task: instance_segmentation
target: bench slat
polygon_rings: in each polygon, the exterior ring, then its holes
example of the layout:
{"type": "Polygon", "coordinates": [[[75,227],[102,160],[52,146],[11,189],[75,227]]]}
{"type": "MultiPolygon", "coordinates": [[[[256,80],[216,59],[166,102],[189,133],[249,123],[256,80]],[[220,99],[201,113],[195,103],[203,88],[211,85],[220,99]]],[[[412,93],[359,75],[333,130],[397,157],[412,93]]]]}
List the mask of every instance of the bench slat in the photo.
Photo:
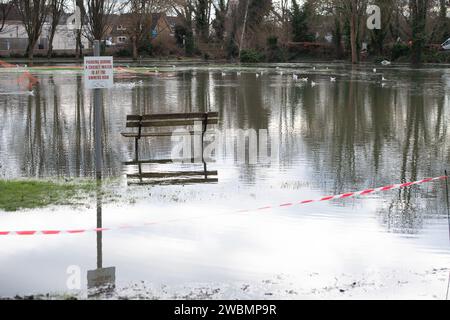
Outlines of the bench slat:
{"type": "MultiPolygon", "coordinates": [[[[196,121],[194,120],[166,120],[168,121],[162,120],[145,120],[147,121],[142,121],[142,127],[160,127],[177,126],[190,125],[194,125],[196,121]]],[[[132,122],[127,122],[126,127],[129,128],[139,128],[140,126],[140,122],[138,121],[130,121],[132,122]]],[[[218,124],[219,120],[217,119],[210,119],[208,118],[207,124],[218,124]]],[[[199,119],[198,119],[199,122],[203,120],[199,119]]]]}
{"type": "MultiPolygon", "coordinates": [[[[141,133],[140,137],[167,137],[176,136],[195,135],[200,135],[203,133],[194,131],[190,131],[188,132],[147,132],[141,133]]],[[[136,138],[140,135],[136,132],[122,132],[121,135],[127,138],[136,138]]]]}
{"type": "MultiPolygon", "coordinates": [[[[142,116],[142,120],[171,120],[199,118],[203,119],[205,115],[205,113],[172,113],[170,114],[159,114],[137,115],[127,115],[127,121],[139,121],[142,116]]],[[[219,116],[219,112],[208,112],[208,118],[217,117],[219,116]]]]}
{"type": "Polygon", "coordinates": [[[124,165],[131,165],[152,164],[175,164],[182,163],[184,160],[184,163],[197,164],[202,164],[204,163],[200,160],[193,158],[188,158],[186,159],[151,159],[147,160],[131,161],[123,162],[124,165]]]}
{"type": "Polygon", "coordinates": [[[187,176],[185,177],[192,176],[205,176],[203,175],[212,176],[216,176],[218,175],[218,171],[181,171],[177,172],[152,172],[131,174],[127,174],[127,178],[159,178],[178,177],[187,176]]]}
{"type": "Polygon", "coordinates": [[[191,179],[174,179],[166,180],[152,181],[134,182],[130,182],[130,181],[126,184],[131,185],[187,185],[192,184],[213,183],[218,183],[219,179],[217,178],[193,178],[191,179]]]}

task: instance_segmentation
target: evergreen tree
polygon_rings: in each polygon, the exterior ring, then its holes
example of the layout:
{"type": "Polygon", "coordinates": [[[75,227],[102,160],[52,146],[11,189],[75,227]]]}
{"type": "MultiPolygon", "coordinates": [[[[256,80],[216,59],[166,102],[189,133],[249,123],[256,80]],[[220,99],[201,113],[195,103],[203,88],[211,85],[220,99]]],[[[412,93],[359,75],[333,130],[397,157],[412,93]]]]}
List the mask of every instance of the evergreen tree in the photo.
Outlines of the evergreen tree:
{"type": "Polygon", "coordinates": [[[314,41],[314,36],[309,33],[309,29],[308,24],[310,18],[312,14],[312,10],[311,6],[309,2],[305,2],[305,3],[301,8],[296,0],[293,0],[292,3],[292,20],[291,20],[293,36],[293,42],[305,42],[314,41]]]}

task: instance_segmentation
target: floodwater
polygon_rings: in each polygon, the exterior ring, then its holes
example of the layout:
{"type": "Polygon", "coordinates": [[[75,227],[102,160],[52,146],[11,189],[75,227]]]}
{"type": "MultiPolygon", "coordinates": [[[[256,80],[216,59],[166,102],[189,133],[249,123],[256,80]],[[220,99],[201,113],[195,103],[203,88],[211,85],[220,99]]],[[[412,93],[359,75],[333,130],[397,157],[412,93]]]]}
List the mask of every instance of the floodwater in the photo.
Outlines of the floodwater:
{"type": "MultiPolygon", "coordinates": [[[[118,196],[112,201],[95,200],[83,207],[58,206],[12,213],[0,212],[0,230],[39,230],[93,228],[100,225],[113,228],[127,224],[141,227],[116,229],[99,233],[22,236],[0,236],[0,297],[30,294],[86,294],[88,269],[115,267],[115,289],[112,298],[422,298],[445,299],[450,268],[450,248],[445,186],[443,181],[349,199],[282,207],[281,204],[441,175],[450,167],[450,66],[431,66],[415,69],[405,66],[358,66],[312,63],[303,64],[243,66],[227,65],[160,65],[160,72],[121,72],[116,74],[115,87],[103,92],[104,188],[118,196]],[[127,174],[139,172],[138,166],[123,163],[134,159],[134,141],[123,137],[127,114],[190,112],[219,111],[220,124],[215,127],[225,144],[254,129],[258,136],[267,131],[270,158],[242,159],[220,145],[213,162],[208,163],[208,170],[218,170],[218,183],[131,185],[127,174]],[[273,209],[237,213],[236,210],[261,208],[273,204],[273,209]],[[309,81],[293,81],[293,72],[309,81]]],[[[0,70],[0,178],[93,178],[95,171],[92,93],[85,89],[80,72],[66,70],[31,71],[40,80],[31,94],[18,83],[19,74],[13,70],[0,70]]],[[[139,152],[142,159],[169,159],[175,142],[169,137],[142,139],[139,152]]],[[[140,170],[151,172],[203,170],[203,164],[169,164],[144,164],[140,170]]],[[[245,149],[247,154],[252,147],[250,142],[245,149]]]]}

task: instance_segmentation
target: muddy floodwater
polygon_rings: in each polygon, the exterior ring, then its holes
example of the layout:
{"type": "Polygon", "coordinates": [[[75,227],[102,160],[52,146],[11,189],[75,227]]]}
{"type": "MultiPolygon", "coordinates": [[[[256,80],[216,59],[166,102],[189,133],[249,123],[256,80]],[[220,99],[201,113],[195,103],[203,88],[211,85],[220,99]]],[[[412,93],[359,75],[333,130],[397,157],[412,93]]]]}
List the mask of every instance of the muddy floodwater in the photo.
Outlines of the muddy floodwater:
{"type": "MultiPolygon", "coordinates": [[[[303,64],[242,66],[230,65],[158,65],[158,71],[122,68],[115,75],[114,88],[103,91],[104,178],[102,188],[111,196],[90,200],[83,206],[60,206],[0,213],[0,231],[77,229],[103,226],[111,231],[32,236],[0,235],[0,298],[36,294],[87,296],[87,271],[112,267],[115,287],[105,295],[112,298],[260,298],[264,299],[333,298],[418,298],[445,299],[450,271],[450,242],[445,180],[353,198],[298,205],[299,201],[443,175],[450,166],[450,66],[428,66],[418,69],[400,65],[384,66],[311,63],[303,64]],[[143,171],[152,173],[204,169],[203,164],[177,163],[144,164],[140,167],[131,163],[135,155],[133,139],[123,137],[128,114],[219,112],[219,124],[211,127],[222,139],[207,169],[217,172],[218,181],[209,183],[171,184],[162,179],[150,184],[132,184],[128,175],[143,171]],[[269,156],[243,159],[222,145],[253,131],[259,139],[266,133],[269,156]]],[[[39,81],[31,93],[20,83],[20,70],[0,69],[0,179],[27,178],[72,180],[95,177],[92,91],[84,89],[81,71],[43,68],[30,71],[39,81]]],[[[177,141],[168,136],[140,140],[140,159],[170,159],[177,141]]],[[[247,155],[254,151],[255,145],[247,142],[245,149],[247,155]]]]}

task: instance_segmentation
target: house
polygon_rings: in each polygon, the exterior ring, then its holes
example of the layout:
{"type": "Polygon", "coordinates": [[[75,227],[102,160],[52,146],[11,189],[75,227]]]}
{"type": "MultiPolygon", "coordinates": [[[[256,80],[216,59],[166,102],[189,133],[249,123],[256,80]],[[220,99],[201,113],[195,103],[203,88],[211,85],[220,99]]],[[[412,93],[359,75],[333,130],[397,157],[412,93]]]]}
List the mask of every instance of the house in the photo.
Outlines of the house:
{"type": "MultiPolygon", "coordinates": [[[[28,42],[28,37],[24,26],[21,19],[20,13],[13,7],[9,12],[6,18],[4,28],[0,34],[0,50],[26,50],[28,42]]],[[[2,6],[8,6],[11,4],[0,4],[2,6]]]]}
{"type": "MultiPolygon", "coordinates": [[[[21,52],[23,53],[26,49],[28,44],[28,36],[22,21],[21,16],[15,7],[10,10],[6,19],[4,28],[0,35],[0,51],[21,52]]],[[[55,52],[60,51],[71,51],[76,49],[76,39],[75,32],[72,27],[73,23],[73,18],[71,14],[63,14],[56,28],[56,29],[53,41],[53,49],[55,52]]],[[[50,16],[44,23],[43,25],[41,34],[35,48],[37,50],[47,50],[49,43],[51,24],[50,16]]],[[[88,47],[89,43],[87,38],[82,37],[82,43],[84,47],[88,47]]],[[[8,4],[0,4],[4,6],[8,4]]]]}
{"type": "MultiPolygon", "coordinates": [[[[115,15],[111,17],[109,22],[110,26],[107,38],[109,40],[115,45],[125,45],[129,43],[130,37],[132,34],[128,28],[130,23],[133,19],[133,14],[123,14],[121,15],[115,15]]],[[[169,37],[174,37],[174,29],[168,19],[169,17],[162,13],[153,13],[151,16],[151,25],[149,31],[148,38],[153,39],[169,37]]]]}

